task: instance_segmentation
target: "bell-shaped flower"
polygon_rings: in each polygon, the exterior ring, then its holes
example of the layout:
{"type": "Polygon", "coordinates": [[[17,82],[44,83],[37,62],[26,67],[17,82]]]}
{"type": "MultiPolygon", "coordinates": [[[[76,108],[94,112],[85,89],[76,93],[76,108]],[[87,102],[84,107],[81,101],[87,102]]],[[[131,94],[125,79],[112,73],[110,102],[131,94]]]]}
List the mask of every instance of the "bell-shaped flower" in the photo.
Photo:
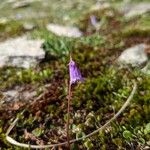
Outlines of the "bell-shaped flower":
{"type": "Polygon", "coordinates": [[[71,59],[69,63],[69,68],[70,80],[70,84],[73,84],[77,82],[77,81],[81,81],[82,83],[83,79],[81,75],[81,72],[80,71],[76,65],[76,63],[71,59]]]}

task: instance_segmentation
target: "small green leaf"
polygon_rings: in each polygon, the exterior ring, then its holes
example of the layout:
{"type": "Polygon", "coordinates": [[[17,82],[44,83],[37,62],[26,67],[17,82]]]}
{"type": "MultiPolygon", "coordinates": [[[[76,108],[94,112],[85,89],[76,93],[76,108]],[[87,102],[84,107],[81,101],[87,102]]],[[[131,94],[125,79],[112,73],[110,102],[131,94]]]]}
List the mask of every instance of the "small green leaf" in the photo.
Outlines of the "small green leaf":
{"type": "Polygon", "coordinates": [[[71,143],[71,150],[78,150],[79,149],[77,144],[73,143],[72,145],[71,143]]]}
{"type": "Polygon", "coordinates": [[[127,139],[132,139],[132,133],[130,131],[126,130],[123,132],[123,137],[127,139]]]}
{"type": "Polygon", "coordinates": [[[42,136],[40,135],[44,132],[43,131],[41,128],[37,128],[33,130],[32,133],[33,135],[37,137],[42,136]]]}
{"type": "Polygon", "coordinates": [[[150,123],[148,123],[145,128],[144,131],[145,134],[149,134],[150,132],[150,123]]]}
{"type": "Polygon", "coordinates": [[[76,134],[76,139],[80,138],[86,135],[85,134],[84,132],[79,132],[77,133],[76,134]]]}
{"type": "Polygon", "coordinates": [[[2,133],[2,128],[0,128],[0,133],[2,133]]]}
{"type": "Polygon", "coordinates": [[[139,142],[142,144],[145,144],[145,139],[141,138],[139,138],[139,142]]]}
{"type": "Polygon", "coordinates": [[[84,146],[89,150],[93,148],[94,146],[90,139],[88,139],[84,142],[84,146]]]}

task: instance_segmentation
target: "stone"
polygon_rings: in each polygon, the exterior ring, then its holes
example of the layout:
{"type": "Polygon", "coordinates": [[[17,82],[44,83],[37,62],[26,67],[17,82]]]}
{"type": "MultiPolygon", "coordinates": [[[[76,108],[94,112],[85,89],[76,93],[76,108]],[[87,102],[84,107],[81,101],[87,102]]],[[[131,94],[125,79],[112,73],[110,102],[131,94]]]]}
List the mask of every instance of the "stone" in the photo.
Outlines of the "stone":
{"type": "Polygon", "coordinates": [[[17,2],[17,0],[7,0],[6,3],[13,3],[17,2]]]}
{"type": "Polygon", "coordinates": [[[33,100],[34,97],[36,97],[37,93],[36,91],[27,91],[29,90],[20,91],[20,89],[14,89],[10,90],[7,91],[3,92],[2,93],[4,98],[3,99],[0,103],[1,104],[7,103],[21,101],[25,101],[23,102],[33,100]]]}
{"type": "Polygon", "coordinates": [[[13,4],[12,8],[15,9],[26,7],[30,6],[30,3],[28,1],[22,0],[24,1],[19,1],[13,4]]]}
{"type": "Polygon", "coordinates": [[[13,90],[9,90],[1,93],[3,96],[0,102],[0,105],[6,103],[8,103],[13,101],[17,101],[19,96],[19,92],[17,90],[11,89],[13,90]]]}
{"type": "Polygon", "coordinates": [[[1,18],[0,19],[0,25],[6,25],[9,21],[7,18],[3,17],[1,18]]]}
{"type": "Polygon", "coordinates": [[[45,58],[45,53],[41,46],[43,42],[42,40],[33,40],[29,39],[25,36],[21,37],[19,37],[14,39],[10,39],[0,43],[0,67],[10,66],[15,67],[27,68],[34,67],[43,59],[45,58]]]}
{"type": "Polygon", "coordinates": [[[134,67],[139,67],[146,63],[148,61],[148,57],[145,51],[146,45],[142,43],[143,44],[139,44],[127,49],[123,51],[121,55],[119,56],[118,61],[119,64],[127,65],[129,64],[133,66],[134,67]]]}
{"type": "Polygon", "coordinates": [[[30,31],[34,29],[35,29],[36,26],[34,24],[30,23],[24,23],[23,26],[24,29],[28,31],[30,31]]]}
{"type": "Polygon", "coordinates": [[[14,97],[18,95],[19,94],[18,91],[14,90],[10,90],[6,92],[3,92],[4,95],[10,97],[14,97]]]}
{"type": "Polygon", "coordinates": [[[47,27],[48,30],[59,36],[74,37],[75,38],[83,36],[82,35],[82,33],[77,27],[65,26],[60,25],[56,24],[48,24],[47,27]]]}
{"type": "Polygon", "coordinates": [[[123,12],[126,18],[129,18],[144,14],[145,13],[150,12],[150,3],[146,2],[143,2],[139,3],[135,3],[137,4],[132,3],[128,3],[123,5],[123,6],[118,9],[122,10],[120,11],[123,12]]]}

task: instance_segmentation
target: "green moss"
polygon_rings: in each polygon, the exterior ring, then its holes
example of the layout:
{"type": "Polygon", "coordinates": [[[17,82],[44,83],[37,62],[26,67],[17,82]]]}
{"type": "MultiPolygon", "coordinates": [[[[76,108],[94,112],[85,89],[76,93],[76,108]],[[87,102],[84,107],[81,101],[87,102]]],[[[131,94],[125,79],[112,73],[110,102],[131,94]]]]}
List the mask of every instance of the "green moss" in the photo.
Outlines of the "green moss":
{"type": "Polygon", "coordinates": [[[23,24],[21,22],[15,21],[9,21],[3,24],[2,22],[0,25],[0,39],[3,40],[9,37],[11,37],[19,35],[23,33],[24,31],[25,33],[25,29],[23,28],[23,24]]]}
{"type": "Polygon", "coordinates": [[[53,56],[57,58],[67,57],[70,51],[75,52],[75,53],[79,51],[79,49],[86,49],[84,48],[88,47],[92,49],[97,49],[103,46],[106,41],[106,39],[102,36],[98,34],[94,34],[89,36],[78,38],[77,38],[59,37],[55,35],[50,33],[48,35],[47,31],[45,34],[45,31],[41,31],[43,32],[34,33],[34,35],[37,35],[41,37],[44,37],[45,41],[43,45],[43,47],[47,54],[51,54],[49,55],[53,56]]]}
{"type": "Polygon", "coordinates": [[[12,86],[28,83],[32,84],[37,83],[43,83],[47,81],[50,81],[52,77],[53,73],[51,69],[35,70],[30,69],[24,70],[24,69],[8,68],[3,68],[2,70],[1,68],[0,84],[0,88],[4,90],[4,89],[14,87],[12,86]]]}
{"type": "MultiPolygon", "coordinates": [[[[107,122],[122,106],[131,92],[133,86],[132,81],[135,80],[138,85],[138,89],[132,101],[125,111],[110,125],[106,129],[83,141],[75,143],[78,149],[100,149],[105,150],[110,149],[131,149],[131,143],[135,147],[138,145],[144,147],[150,138],[149,129],[150,103],[150,76],[147,76],[132,68],[132,72],[127,69],[119,69],[113,66],[112,63],[122,48],[126,46],[124,43],[124,37],[130,37],[134,36],[139,37],[147,37],[149,33],[149,19],[147,15],[136,20],[133,27],[133,22],[126,22],[119,13],[112,8],[108,9],[92,11],[86,13],[82,16],[91,5],[95,2],[87,1],[83,8],[79,1],[71,3],[68,8],[65,8],[70,1],[56,3],[47,7],[46,11],[53,11],[49,17],[36,22],[38,24],[38,28],[31,33],[32,38],[41,38],[45,40],[43,46],[45,50],[52,57],[56,59],[46,59],[44,63],[39,68],[23,70],[25,69],[6,68],[0,69],[0,89],[5,90],[14,86],[28,84],[32,86],[36,84],[40,86],[46,83],[51,83],[47,93],[29,109],[27,109],[23,116],[21,116],[18,123],[11,133],[11,136],[21,142],[27,143],[38,144],[32,139],[26,140],[24,137],[24,129],[45,141],[45,144],[54,140],[55,142],[62,141],[61,135],[65,135],[65,129],[67,101],[68,66],[67,65],[69,61],[68,54],[71,50],[73,55],[73,59],[78,63],[85,81],[84,82],[72,87],[71,114],[71,123],[70,130],[72,130],[71,137],[72,139],[81,137],[95,130],[107,122]],[[50,21],[56,23],[67,24],[69,20],[65,21],[61,18],[73,17],[72,23],[76,22],[75,18],[81,17],[77,24],[85,33],[90,32],[90,34],[77,39],[56,36],[45,29],[45,25],[50,21]],[[101,32],[95,31],[89,22],[90,16],[95,15],[98,21],[103,21],[103,26],[101,32]],[[114,16],[109,16],[109,12],[114,16]],[[52,6],[52,10],[48,8],[52,6]]],[[[4,34],[8,32],[8,35],[17,35],[22,33],[22,23],[16,22],[15,21],[0,26],[0,31],[4,34]]],[[[0,144],[4,149],[23,149],[8,144],[5,138],[5,134],[7,126],[10,121],[9,119],[0,120],[0,144]]],[[[39,3],[36,5],[32,4],[33,7],[39,11],[40,6],[39,3]]],[[[15,114],[19,111],[16,111],[11,114],[15,114]]],[[[66,141],[66,137],[64,137],[63,141],[66,141]]],[[[7,111],[11,113],[11,109],[7,111]]]]}
{"type": "MultiPolygon", "coordinates": [[[[87,78],[83,84],[79,84],[73,91],[72,104],[73,108],[72,117],[73,126],[71,128],[73,132],[72,136],[77,138],[82,136],[93,131],[106,122],[114,115],[114,112],[117,112],[123,104],[129,95],[131,91],[132,87],[132,80],[136,80],[138,84],[138,90],[135,95],[129,106],[117,120],[109,126],[102,132],[92,137],[92,139],[87,139],[81,142],[81,145],[89,149],[102,147],[105,149],[107,149],[108,142],[111,147],[117,148],[128,147],[128,142],[133,142],[137,144],[144,145],[148,141],[149,137],[149,119],[150,109],[145,107],[149,107],[149,100],[150,96],[148,91],[150,82],[149,77],[139,74],[136,70],[130,73],[126,70],[119,70],[114,67],[107,68],[100,76],[91,78],[87,78]],[[74,115],[77,111],[81,116],[76,119],[74,115]],[[81,104],[75,104],[78,100],[81,104]]],[[[66,114],[66,110],[61,108],[64,104],[65,98],[62,97],[61,101],[54,105],[53,103],[46,106],[42,111],[39,117],[34,115],[29,111],[26,116],[20,119],[16,129],[12,134],[16,133],[15,138],[19,136],[21,141],[24,141],[22,131],[23,128],[26,128],[30,132],[37,130],[37,135],[41,137],[48,134],[50,129],[51,131],[63,126],[65,120],[63,116],[66,114]],[[40,127],[40,123],[44,124],[44,126],[40,127]]],[[[62,132],[65,129],[61,128],[62,132]]]]}
{"type": "Polygon", "coordinates": [[[92,35],[84,37],[80,37],[82,38],[78,39],[78,43],[80,43],[84,45],[86,45],[92,47],[96,49],[96,48],[104,46],[104,44],[106,41],[105,37],[102,36],[98,34],[92,34],[92,35]]]}
{"type": "Polygon", "coordinates": [[[123,36],[126,37],[134,37],[132,36],[136,37],[134,36],[143,37],[149,37],[150,33],[150,29],[149,28],[145,29],[147,28],[137,27],[127,27],[122,33],[123,36]]]}
{"type": "Polygon", "coordinates": [[[146,14],[136,19],[134,23],[133,24],[131,20],[131,24],[130,22],[128,26],[127,24],[126,26],[123,30],[122,32],[123,36],[128,37],[136,36],[138,37],[142,37],[140,36],[145,37],[149,37],[150,33],[150,23],[149,14],[146,14]]]}
{"type": "MultiPolygon", "coordinates": [[[[130,92],[131,88],[131,82],[128,80],[129,76],[128,74],[124,74],[121,70],[119,71],[112,69],[105,71],[104,76],[101,76],[91,79],[87,80],[84,84],[77,88],[75,93],[74,96],[73,103],[78,97],[78,101],[80,101],[80,107],[90,112],[93,111],[95,112],[95,116],[97,119],[100,114],[101,118],[105,118],[105,114],[110,113],[114,114],[113,113],[113,111],[117,112],[122,105],[124,100],[126,99],[130,92]],[[92,98],[92,104],[91,102],[90,104],[91,100],[92,98]]],[[[116,126],[115,124],[110,127],[110,131],[105,135],[101,136],[101,138],[104,138],[106,143],[111,139],[111,140],[118,148],[123,146],[127,144],[126,140],[132,142],[133,142],[133,137],[136,137],[136,142],[142,144],[146,143],[144,142],[147,138],[142,131],[140,135],[136,133],[137,132],[133,133],[133,129],[139,127],[138,132],[140,132],[141,128],[145,126],[145,122],[149,121],[148,116],[149,118],[150,113],[147,108],[146,114],[143,110],[143,104],[150,106],[149,105],[149,101],[146,100],[150,98],[150,96],[148,93],[141,97],[139,93],[142,91],[148,90],[149,88],[149,80],[148,82],[146,81],[150,78],[142,75],[142,80],[139,80],[142,82],[138,82],[139,87],[136,96],[134,97],[134,101],[131,102],[130,106],[126,112],[121,116],[121,122],[116,126]],[[130,132],[131,138],[128,138],[129,135],[126,136],[126,132],[130,132]],[[145,86],[145,83],[148,86],[143,89],[140,88],[145,86]],[[123,126],[125,126],[129,129],[125,129],[125,131],[123,126]],[[105,139],[106,135],[108,139],[105,139]],[[117,139],[123,139],[118,141],[117,139]],[[119,145],[117,144],[115,143],[119,143],[119,145]]],[[[89,122],[90,121],[90,125],[95,125],[95,121],[89,120],[88,121],[89,122]],[[92,124],[91,121],[93,122],[92,124]]],[[[132,74],[132,78],[136,78],[137,74],[135,70],[135,73],[132,74]]],[[[101,123],[102,121],[104,119],[101,119],[101,123]]],[[[86,123],[87,121],[87,120],[85,120],[86,123]]]]}
{"type": "Polygon", "coordinates": [[[58,57],[60,57],[68,55],[68,53],[72,48],[73,40],[69,38],[63,37],[58,37],[54,35],[49,35],[46,39],[43,45],[43,47],[47,53],[48,53],[53,56],[58,57]]]}

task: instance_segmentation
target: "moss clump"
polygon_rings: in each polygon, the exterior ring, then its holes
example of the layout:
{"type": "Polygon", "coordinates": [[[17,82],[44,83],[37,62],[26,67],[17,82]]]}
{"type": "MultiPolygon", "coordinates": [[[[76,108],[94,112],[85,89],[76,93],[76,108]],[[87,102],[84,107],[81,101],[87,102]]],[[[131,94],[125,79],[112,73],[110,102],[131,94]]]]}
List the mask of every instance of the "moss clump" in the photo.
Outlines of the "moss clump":
{"type": "MultiPolygon", "coordinates": [[[[55,57],[56,59],[60,59],[65,57],[68,56],[69,52],[71,51],[77,53],[75,52],[79,52],[79,49],[83,49],[83,50],[87,48],[88,47],[95,50],[105,45],[103,44],[107,42],[106,41],[105,37],[104,37],[97,33],[98,34],[95,34],[83,37],[77,38],[59,37],[53,34],[49,33],[50,34],[45,33],[45,31],[42,31],[39,36],[41,36],[45,38],[45,43],[44,41],[43,47],[47,54],[48,55],[51,57],[55,57]]],[[[35,32],[34,34],[36,34],[35,32]]],[[[91,51],[90,53],[92,53],[91,51]]]]}
{"type": "MultiPolygon", "coordinates": [[[[95,139],[91,138],[95,147],[93,148],[97,148],[104,147],[107,149],[108,142],[110,146],[115,148],[113,149],[131,146],[127,143],[134,143],[135,148],[137,145],[144,146],[148,140],[149,136],[148,132],[144,133],[144,130],[149,122],[149,117],[150,113],[149,108],[150,101],[148,100],[150,97],[149,93],[145,92],[149,89],[149,77],[143,76],[145,75],[140,74],[135,71],[132,75],[127,74],[122,70],[119,71],[112,69],[107,70],[104,75],[91,79],[87,80],[84,84],[79,86],[74,93],[73,104],[75,111],[79,109],[86,110],[86,116],[88,116],[88,113],[94,112],[94,119],[93,117],[89,119],[84,121],[85,125],[90,124],[87,128],[82,131],[85,133],[92,130],[98,126],[99,124],[105,122],[108,118],[105,116],[113,116],[114,112],[117,112],[129,94],[131,89],[131,80],[138,78],[138,90],[135,96],[133,101],[131,103],[129,108],[117,119],[116,123],[114,123],[105,130],[103,134],[100,135],[100,139],[98,139],[98,135],[95,135],[95,139]],[[80,105],[76,102],[80,101],[80,105]],[[96,143],[100,143],[99,147],[96,143]],[[144,95],[145,96],[141,96],[141,94],[144,95]]],[[[81,116],[81,123],[84,120],[81,116]]]]}
{"type": "Polygon", "coordinates": [[[137,37],[135,36],[142,37],[149,37],[150,33],[150,29],[146,28],[148,29],[146,29],[139,27],[129,27],[125,29],[122,33],[123,37],[137,37]]]}
{"type": "Polygon", "coordinates": [[[130,25],[126,25],[126,26],[122,31],[122,35],[125,37],[149,37],[150,33],[150,23],[149,14],[150,13],[146,14],[137,18],[133,23],[131,19],[131,23],[128,24],[130,25]]]}
{"type": "Polygon", "coordinates": [[[0,83],[1,87],[0,85],[1,91],[2,89],[4,90],[8,88],[11,88],[16,85],[25,84],[29,83],[32,84],[39,83],[43,83],[51,80],[52,78],[53,73],[51,69],[36,70],[28,69],[27,70],[14,68],[2,68],[1,70],[0,68],[1,74],[0,79],[0,83]]]}
{"type": "MultiPolygon", "coordinates": [[[[104,150],[111,149],[134,149],[148,146],[150,137],[149,130],[150,100],[150,76],[146,76],[133,68],[131,73],[128,69],[118,69],[112,65],[116,56],[125,46],[124,35],[120,34],[124,29],[132,27],[132,22],[126,22],[119,17],[116,17],[117,12],[112,9],[102,10],[104,11],[99,10],[88,13],[79,21],[79,25],[82,30],[86,32],[90,31],[91,33],[76,39],[64,37],[59,37],[50,33],[46,29],[38,30],[40,29],[35,30],[32,34],[34,38],[38,37],[46,39],[43,46],[46,52],[50,54],[50,56],[54,56],[55,60],[45,60],[48,62],[43,62],[42,67],[31,70],[32,69],[27,70],[11,68],[7,68],[1,69],[0,83],[0,88],[4,90],[9,87],[12,87],[19,84],[23,85],[27,83],[30,85],[38,84],[39,86],[44,83],[51,83],[44,96],[28,107],[23,116],[21,116],[19,122],[11,133],[12,137],[21,142],[33,144],[39,144],[38,139],[45,144],[50,143],[58,143],[66,140],[66,133],[65,129],[67,101],[66,101],[68,77],[68,54],[71,49],[73,53],[73,59],[80,64],[80,68],[83,76],[85,79],[84,83],[78,85],[72,88],[72,90],[71,126],[70,127],[72,138],[79,138],[95,130],[107,122],[121,107],[129,95],[132,89],[132,81],[135,80],[138,85],[138,89],[128,108],[111,124],[103,131],[83,141],[73,144],[73,147],[80,149],[100,149],[104,150]],[[95,15],[98,21],[104,20],[104,25],[100,33],[97,30],[95,34],[91,34],[96,31],[89,24],[89,19],[91,15],[95,15]],[[37,141],[31,138],[25,138],[25,134],[24,129],[38,138],[37,141]],[[112,12],[115,16],[109,16],[108,12],[112,12]],[[102,36],[104,33],[109,33],[108,35],[102,36]]],[[[7,143],[4,136],[9,123],[11,122],[9,115],[0,122],[0,145],[2,145],[3,149],[20,149],[7,143]]],[[[25,108],[21,108],[17,111],[13,111],[9,108],[4,111],[12,116],[25,108]]],[[[148,28],[146,21],[136,21],[136,23],[145,24],[148,28]]],[[[136,33],[137,38],[141,35],[136,33]]],[[[60,18],[63,14],[62,14],[56,18],[60,18]]],[[[141,36],[147,36],[145,33],[141,36]]],[[[67,149],[64,145],[63,149],[67,149]]],[[[0,113],[5,113],[2,110],[0,113]]],[[[70,15],[77,15],[73,13],[70,15]]]]}
{"type": "Polygon", "coordinates": [[[20,35],[25,32],[25,28],[24,30],[23,25],[21,22],[15,21],[8,21],[8,22],[0,24],[0,40],[5,40],[7,38],[16,36],[20,35]]]}
{"type": "MultiPolygon", "coordinates": [[[[73,93],[72,104],[73,109],[71,113],[72,122],[71,126],[72,134],[72,138],[78,138],[83,136],[95,130],[106,122],[118,111],[125,101],[129,95],[131,91],[132,87],[132,80],[136,80],[138,84],[138,90],[132,101],[129,106],[118,119],[109,126],[103,131],[84,141],[75,144],[82,149],[93,149],[91,148],[97,149],[101,148],[106,149],[110,148],[114,149],[121,148],[131,148],[130,142],[136,147],[137,145],[141,146],[145,146],[149,139],[149,114],[150,116],[149,100],[150,96],[148,91],[150,82],[150,77],[141,74],[135,70],[133,73],[128,72],[128,70],[119,70],[115,67],[111,67],[105,69],[101,75],[88,78],[85,80],[84,84],[79,84],[73,89],[73,93]]],[[[65,142],[65,136],[63,139],[59,139],[60,135],[65,133],[65,129],[64,125],[66,113],[66,97],[62,96],[65,95],[63,86],[58,85],[55,89],[52,85],[49,91],[49,95],[46,99],[46,95],[43,101],[40,101],[35,105],[25,112],[23,116],[18,123],[11,136],[23,142],[30,142],[36,144],[36,142],[31,139],[24,139],[24,134],[23,129],[27,129],[28,132],[36,135],[46,143],[54,140],[58,142],[64,140],[65,142]],[[52,138],[43,138],[45,137],[49,137],[50,134],[52,138]],[[50,92],[54,88],[55,91],[50,92]],[[60,92],[57,93],[56,89],[60,92]]],[[[10,147],[8,144],[3,147],[10,147]]]]}
{"type": "Polygon", "coordinates": [[[58,57],[62,57],[67,55],[72,48],[73,41],[74,40],[69,38],[63,37],[58,37],[54,35],[52,35],[50,34],[45,40],[44,45],[43,43],[43,48],[44,48],[46,52],[53,56],[58,57]]]}

